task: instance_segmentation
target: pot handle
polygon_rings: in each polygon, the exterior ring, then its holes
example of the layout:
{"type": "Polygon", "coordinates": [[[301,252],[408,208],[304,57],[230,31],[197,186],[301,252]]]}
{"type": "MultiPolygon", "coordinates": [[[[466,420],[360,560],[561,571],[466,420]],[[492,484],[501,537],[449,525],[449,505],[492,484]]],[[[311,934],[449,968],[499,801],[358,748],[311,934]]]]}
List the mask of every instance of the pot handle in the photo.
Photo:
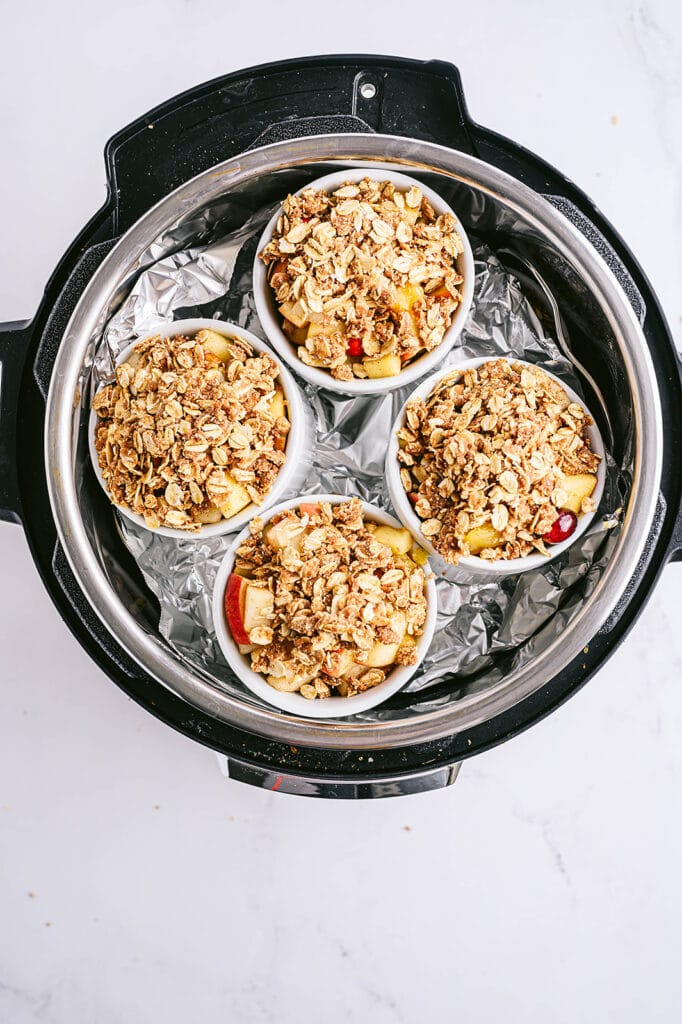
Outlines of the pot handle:
{"type": "Polygon", "coordinates": [[[439,789],[451,785],[456,781],[461,766],[459,762],[441,767],[389,777],[378,777],[373,781],[360,781],[336,778],[331,779],[315,778],[264,768],[224,754],[217,753],[218,764],[224,777],[256,787],[276,792],[303,796],[350,800],[382,798],[414,794],[439,789]]]}
{"type": "Polygon", "coordinates": [[[17,469],[17,431],[19,411],[19,394],[26,356],[32,333],[31,321],[0,323],[0,521],[20,523],[22,518],[21,502],[17,469]]]}

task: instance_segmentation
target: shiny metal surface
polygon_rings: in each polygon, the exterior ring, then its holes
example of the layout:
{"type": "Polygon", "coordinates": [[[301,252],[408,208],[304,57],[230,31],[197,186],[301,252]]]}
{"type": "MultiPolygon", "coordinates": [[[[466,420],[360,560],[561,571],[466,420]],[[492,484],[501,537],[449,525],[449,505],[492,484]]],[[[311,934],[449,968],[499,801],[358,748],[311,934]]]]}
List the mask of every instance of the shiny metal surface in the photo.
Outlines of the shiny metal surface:
{"type": "Polygon", "coordinates": [[[279,773],[258,767],[236,758],[217,755],[222,774],[226,777],[255,787],[292,795],[347,800],[374,799],[416,794],[450,786],[457,780],[462,764],[456,763],[446,766],[359,782],[316,776],[279,773]]]}
{"type": "Polygon", "coordinates": [[[567,665],[592,638],[614,607],[634,572],[654,515],[660,476],[662,425],[655,376],[641,328],[613,274],[583,236],[548,203],[514,179],[472,157],[432,144],[375,135],[300,138],[246,153],[207,172],[177,190],[146,214],[117,244],[92,279],[72,316],[55,363],[46,416],[46,467],[53,509],[62,544],[79,583],[101,620],[139,663],[171,690],[212,715],[244,729],[287,742],[323,748],[362,748],[405,745],[434,739],[465,730],[513,707],[567,665]],[[529,663],[487,690],[463,698],[454,705],[414,717],[370,724],[313,723],[247,704],[217,690],[187,669],[157,637],[147,632],[125,608],[109,583],[85,530],[73,474],[73,403],[84,360],[105,308],[145,260],[143,254],[182,217],[227,193],[231,188],[268,171],[324,160],[369,161],[425,171],[437,171],[491,195],[537,232],[542,234],[588,284],[613,332],[632,393],[635,420],[636,452],[631,498],[615,553],[587,604],[577,612],[561,636],[529,663]]]}

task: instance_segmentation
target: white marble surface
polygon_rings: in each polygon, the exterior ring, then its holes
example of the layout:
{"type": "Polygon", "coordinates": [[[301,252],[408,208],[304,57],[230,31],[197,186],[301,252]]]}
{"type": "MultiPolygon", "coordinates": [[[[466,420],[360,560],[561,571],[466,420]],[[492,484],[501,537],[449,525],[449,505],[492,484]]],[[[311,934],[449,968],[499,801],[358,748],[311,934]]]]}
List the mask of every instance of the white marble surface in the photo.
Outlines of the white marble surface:
{"type": "MultiPolygon", "coordinates": [[[[66,630],[44,592],[20,529],[0,525],[0,1022],[75,1024],[303,1021],[414,1022],[458,1019],[468,1024],[677,1022],[680,1018],[682,919],[682,703],[681,566],[668,568],[630,638],[595,679],[562,709],[525,735],[465,765],[454,789],[411,798],[347,805],[277,796],[223,780],[212,754],[162,726],[129,701],[96,669],[66,630]]],[[[301,53],[370,51],[449,59],[460,65],[473,117],[541,153],[585,187],[634,247],[659,293],[679,342],[682,331],[682,133],[682,16],[675,0],[642,3],[580,0],[556,12],[545,1],[418,4],[351,2],[334,11],[313,3],[244,5],[180,0],[80,4],[73,0],[51,5],[2,5],[3,60],[0,66],[0,204],[3,233],[0,320],[31,315],[58,256],[103,198],[102,144],[112,132],[146,109],[186,87],[237,67],[301,53]]]]}

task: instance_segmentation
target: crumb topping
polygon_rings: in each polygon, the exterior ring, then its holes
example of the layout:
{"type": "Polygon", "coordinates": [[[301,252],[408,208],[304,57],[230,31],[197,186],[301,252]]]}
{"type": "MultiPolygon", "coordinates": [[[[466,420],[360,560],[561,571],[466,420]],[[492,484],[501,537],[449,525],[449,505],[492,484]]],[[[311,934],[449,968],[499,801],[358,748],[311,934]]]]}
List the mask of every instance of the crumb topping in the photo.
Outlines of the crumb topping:
{"type": "Polygon", "coordinates": [[[261,503],[273,485],[285,460],[285,446],[290,424],[285,412],[284,395],[278,384],[279,368],[268,354],[258,354],[241,338],[221,336],[209,331],[199,331],[196,336],[167,338],[160,335],[137,344],[132,355],[116,369],[116,382],[102,388],[92,400],[98,419],[95,431],[95,445],[106,488],[113,502],[142,516],[151,529],[162,525],[197,533],[203,524],[229,518],[251,502],[261,503]]]}
{"type": "MultiPolygon", "coordinates": [[[[382,538],[388,528],[364,520],[361,501],[354,498],[343,504],[309,504],[277,514],[265,527],[260,518],[251,524],[251,536],[238,548],[234,571],[256,589],[257,604],[267,610],[249,630],[251,668],[262,674],[275,689],[296,692],[310,699],[336,695],[351,696],[383,682],[391,666],[417,664],[416,639],[422,635],[426,618],[426,583],[424,571],[408,554],[397,554],[382,538]]],[[[408,532],[391,530],[394,535],[408,532]]]]}
{"type": "Polygon", "coordinates": [[[422,523],[422,531],[446,561],[456,564],[460,557],[475,554],[487,560],[518,558],[537,551],[548,556],[545,538],[555,522],[559,511],[574,503],[577,514],[595,511],[592,494],[600,458],[591,448],[585,428],[592,422],[580,404],[572,402],[563,388],[539,368],[497,359],[470,370],[450,372],[427,398],[408,401],[404,421],[398,432],[401,481],[422,523]]]}
{"type": "Polygon", "coordinates": [[[461,300],[459,288],[463,281],[455,262],[464,249],[452,213],[437,214],[416,185],[403,192],[391,182],[365,178],[357,183],[347,182],[331,193],[313,187],[286,199],[272,239],[258,255],[268,267],[268,280],[274,291],[285,330],[304,364],[329,370],[339,380],[396,375],[408,361],[439,346],[461,300]]]}

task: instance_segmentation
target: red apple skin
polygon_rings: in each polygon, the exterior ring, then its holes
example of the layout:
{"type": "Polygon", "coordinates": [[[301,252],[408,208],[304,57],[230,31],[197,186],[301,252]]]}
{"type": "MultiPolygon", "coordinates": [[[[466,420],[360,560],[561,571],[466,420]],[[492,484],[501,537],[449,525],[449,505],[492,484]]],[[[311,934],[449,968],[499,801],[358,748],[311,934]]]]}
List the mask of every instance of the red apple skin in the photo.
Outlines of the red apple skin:
{"type": "Polygon", "coordinates": [[[244,627],[243,616],[246,580],[233,572],[229,577],[226,588],[224,601],[226,618],[235,643],[249,645],[249,636],[244,627]]]}

